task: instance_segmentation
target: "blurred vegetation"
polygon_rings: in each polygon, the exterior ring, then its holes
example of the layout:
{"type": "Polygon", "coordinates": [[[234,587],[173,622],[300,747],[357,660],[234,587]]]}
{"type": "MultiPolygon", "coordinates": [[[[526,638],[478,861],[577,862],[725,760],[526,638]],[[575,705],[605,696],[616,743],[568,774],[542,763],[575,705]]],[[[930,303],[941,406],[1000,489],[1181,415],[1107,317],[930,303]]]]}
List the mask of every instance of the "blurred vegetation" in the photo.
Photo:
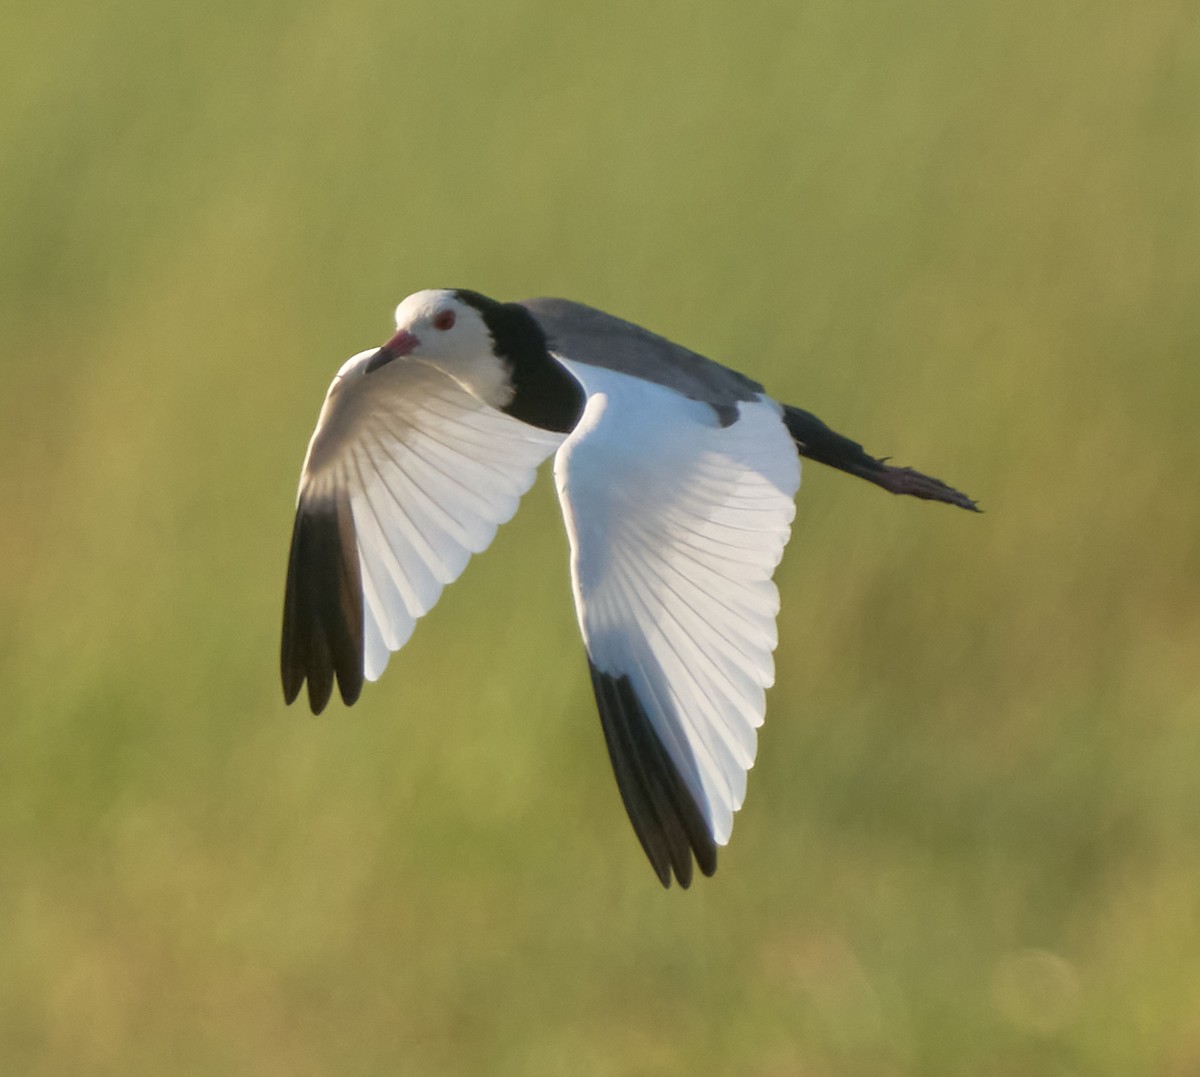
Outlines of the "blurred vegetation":
{"type": "Polygon", "coordinates": [[[276,3],[37,5],[17,0],[0,39],[0,433],[5,511],[0,526],[0,850],[0,1072],[16,1074],[426,1074],[1185,1075],[1200,1072],[1200,496],[1200,14],[1192,0],[947,5],[929,0],[747,4],[276,3]],[[403,294],[445,284],[505,297],[564,294],[624,315],[741,368],[875,450],[942,476],[982,500],[984,517],[893,499],[864,484],[808,466],[782,586],[780,669],[747,802],[717,876],[686,892],[660,891],[625,821],[606,760],[570,605],[565,543],[547,482],[440,605],[357,708],[317,719],[282,706],[275,668],[283,573],[297,469],[328,378],[347,355],[382,340],[403,294]]]}

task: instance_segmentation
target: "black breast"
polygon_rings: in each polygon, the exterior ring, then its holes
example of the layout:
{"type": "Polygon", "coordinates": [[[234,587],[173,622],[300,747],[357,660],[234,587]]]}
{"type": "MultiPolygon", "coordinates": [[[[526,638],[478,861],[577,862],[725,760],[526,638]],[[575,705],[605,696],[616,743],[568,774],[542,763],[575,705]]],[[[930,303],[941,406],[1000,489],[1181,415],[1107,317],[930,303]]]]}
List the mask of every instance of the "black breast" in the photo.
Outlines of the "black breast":
{"type": "Polygon", "coordinates": [[[545,335],[530,312],[518,304],[502,304],[469,290],[457,290],[458,298],[478,310],[491,333],[495,354],[508,364],[514,391],[512,399],[502,410],[516,418],[539,428],[564,433],[572,431],[583,412],[586,396],[580,383],[549,352],[545,335]]]}

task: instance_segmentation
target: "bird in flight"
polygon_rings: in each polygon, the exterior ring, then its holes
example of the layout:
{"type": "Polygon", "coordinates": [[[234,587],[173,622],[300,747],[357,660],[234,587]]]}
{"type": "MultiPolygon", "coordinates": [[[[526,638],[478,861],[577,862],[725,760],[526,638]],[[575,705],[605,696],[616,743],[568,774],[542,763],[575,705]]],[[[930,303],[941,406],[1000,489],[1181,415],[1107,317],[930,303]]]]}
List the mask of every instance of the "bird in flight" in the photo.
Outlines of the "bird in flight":
{"type": "Polygon", "coordinates": [[[382,347],[356,354],[340,368],[327,394],[303,462],[286,581],[281,654],[283,693],[290,704],[306,683],[311,710],[322,712],[336,684],[346,705],[356,702],[365,679],[374,681],[473,554],[486,549],[550,454],[570,548],[571,583],[603,731],[620,794],[639,841],[663,885],[690,885],[694,864],[710,876],[743,800],[773,671],[779,594],[772,578],[790,534],[802,456],[857,476],[889,491],[977,510],[975,501],[935,478],[878,460],[804,410],[775,402],[756,381],[629,322],[578,303],[550,297],[505,304],[468,290],[420,290],[395,310],[396,331],[382,347]]]}

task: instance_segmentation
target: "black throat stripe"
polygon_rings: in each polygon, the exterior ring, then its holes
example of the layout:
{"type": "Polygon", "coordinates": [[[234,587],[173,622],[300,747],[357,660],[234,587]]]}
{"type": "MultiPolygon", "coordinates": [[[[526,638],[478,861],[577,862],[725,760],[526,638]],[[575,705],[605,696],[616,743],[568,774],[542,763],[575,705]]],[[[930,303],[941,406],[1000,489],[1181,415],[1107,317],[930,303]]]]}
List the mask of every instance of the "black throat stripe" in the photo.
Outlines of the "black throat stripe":
{"type": "Polygon", "coordinates": [[[461,289],[456,291],[456,296],[479,312],[492,337],[495,354],[507,364],[514,392],[512,399],[502,410],[517,419],[542,429],[563,433],[572,431],[582,414],[586,399],[583,388],[567,369],[551,356],[545,335],[531,314],[518,304],[502,304],[475,292],[461,289]]]}

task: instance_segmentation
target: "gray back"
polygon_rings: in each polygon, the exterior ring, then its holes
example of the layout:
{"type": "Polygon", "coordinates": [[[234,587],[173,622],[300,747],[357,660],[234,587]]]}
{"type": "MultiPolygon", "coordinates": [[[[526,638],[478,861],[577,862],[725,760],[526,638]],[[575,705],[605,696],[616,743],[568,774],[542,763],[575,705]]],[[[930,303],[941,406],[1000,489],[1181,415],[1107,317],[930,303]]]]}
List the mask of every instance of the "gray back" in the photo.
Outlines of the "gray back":
{"type": "Polygon", "coordinates": [[[762,386],[745,376],[637,325],[582,304],[563,299],[540,297],[523,301],[519,304],[531,312],[547,337],[550,350],[568,359],[627,374],[671,388],[692,399],[712,405],[724,426],[737,418],[737,402],[755,399],[762,386]]]}

